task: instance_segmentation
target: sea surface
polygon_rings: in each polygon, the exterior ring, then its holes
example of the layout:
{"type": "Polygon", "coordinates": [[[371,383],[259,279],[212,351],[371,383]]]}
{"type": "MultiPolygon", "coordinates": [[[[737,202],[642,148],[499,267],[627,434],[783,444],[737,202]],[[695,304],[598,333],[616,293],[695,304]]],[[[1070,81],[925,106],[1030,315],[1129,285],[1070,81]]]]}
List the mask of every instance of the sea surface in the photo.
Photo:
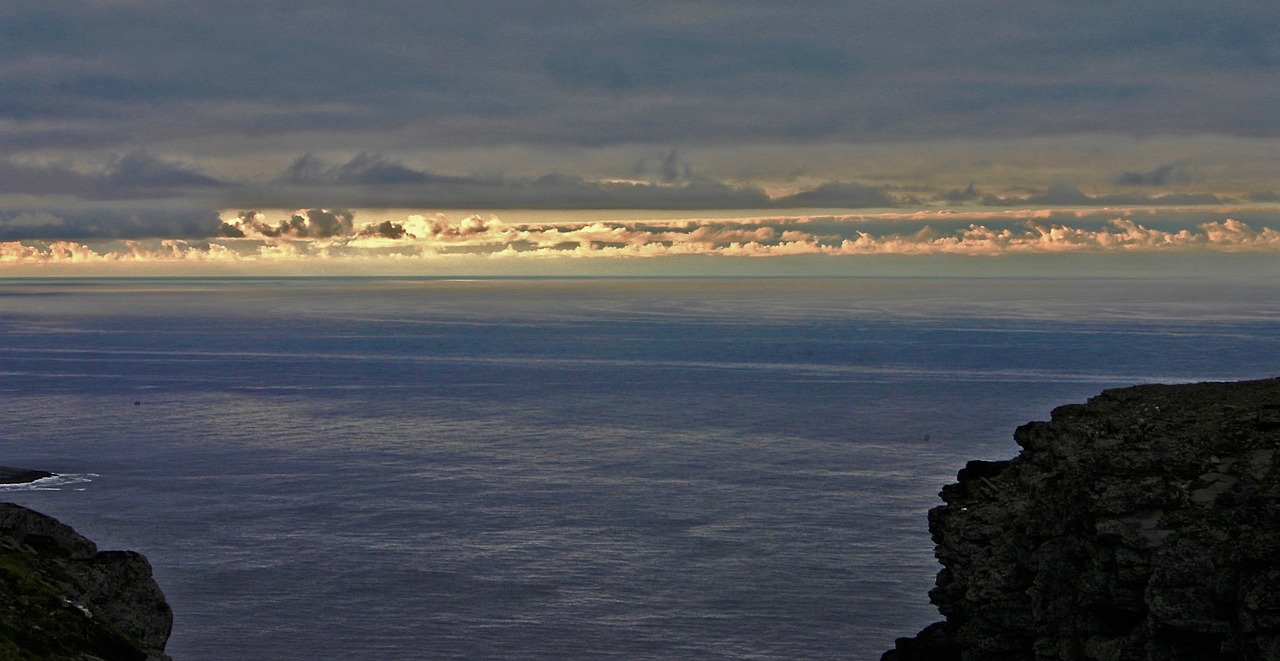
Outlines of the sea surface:
{"type": "Polygon", "coordinates": [[[966,460],[1013,457],[1013,428],[1112,386],[1280,376],[1280,298],[1274,278],[906,278],[823,279],[460,279],[406,278],[0,279],[0,464],[52,470],[62,477],[0,495],[61,519],[106,548],[145,553],[176,614],[169,652],[179,661],[238,659],[869,659],[939,617],[926,598],[937,572],[925,515],[966,460]]]}

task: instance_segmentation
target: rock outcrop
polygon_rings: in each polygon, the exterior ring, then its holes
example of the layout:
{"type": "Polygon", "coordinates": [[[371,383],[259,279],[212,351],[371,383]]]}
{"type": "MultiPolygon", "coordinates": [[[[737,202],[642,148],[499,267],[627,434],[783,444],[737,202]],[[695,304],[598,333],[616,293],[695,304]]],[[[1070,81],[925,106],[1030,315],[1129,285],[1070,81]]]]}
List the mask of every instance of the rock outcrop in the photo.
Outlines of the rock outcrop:
{"type": "Polygon", "coordinates": [[[126,551],[98,551],[95,544],[57,520],[14,504],[0,502],[0,659],[158,661],[169,658],[163,653],[172,625],[172,612],[152,576],[151,567],[143,555],[126,551]]]}
{"type": "Polygon", "coordinates": [[[1135,387],[1107,391],[1085,403],[1056,408],[1050,422],[1032,422],[1015,431],[1021,454],[1005,462],[970,462],[941,494],[945,504],[930,511],[929,523],[942,569],[930,597],[945,619],[912,638],[900,639],[883,661],[994,661],[1020,659],[1055,660],[1280,659],[1280,378],[1262,381],[1135,387]]]}
{"type": "Polygon", "coordinates": [[[49,472],[36,470],[3,466],[0,466],[0,484],[19,484],[33,482],[37,480],[52,477],[55,475],[49,472]]]}

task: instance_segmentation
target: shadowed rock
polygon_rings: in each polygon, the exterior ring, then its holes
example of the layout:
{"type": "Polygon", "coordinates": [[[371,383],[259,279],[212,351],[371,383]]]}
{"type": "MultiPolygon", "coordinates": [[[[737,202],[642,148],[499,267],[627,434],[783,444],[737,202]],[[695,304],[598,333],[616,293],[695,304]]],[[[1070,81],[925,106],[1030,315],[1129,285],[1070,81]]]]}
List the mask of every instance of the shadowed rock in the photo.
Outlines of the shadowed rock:
{"type": "Polygon", "coordinates": [[[1083,404],[1059,407],[1050,421],[1025,424],[1014,435],[1022,450],[1012,461],[970,462],[941,494],[945,504],[930,511],[929,523],[942,569],[929,597],[946,619],[897,645],[883,656],[884,661],[994,661],[1024,659],[1171,660],[1280,659],[1280,378],[1261,381],[1137,387],[1107,391],[1083,404]]]}
{"type": "Polygon", "coordinates": [[[55,474],[43,471],[12,467],[0,466],[0,484],[17,484],[33,482],[40,479],[51,477],[55,474]]]}
{"type": "Polygon", "coordinates": [[[0,659],[157,661],[170,658],[163,653],[172,625],[172,613],[152,575],[151,566],[141,554],[125,551],[97,552],[96,545],[57,520],[14,504],[0,502],[0,659]]]}

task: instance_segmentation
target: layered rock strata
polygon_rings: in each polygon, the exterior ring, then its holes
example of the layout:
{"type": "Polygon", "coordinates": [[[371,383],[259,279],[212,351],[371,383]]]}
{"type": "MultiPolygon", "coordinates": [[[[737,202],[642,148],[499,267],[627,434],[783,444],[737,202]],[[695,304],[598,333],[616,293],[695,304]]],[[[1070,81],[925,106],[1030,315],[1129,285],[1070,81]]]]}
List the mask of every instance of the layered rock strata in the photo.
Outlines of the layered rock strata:
{"type": "Polygon", "coordinates": [[[13,504],[0,502],[0,659],[158,661],[170,658],[163,653],[172,625],[172,613],[153,577],[150,565],[142,555],[127,551],[98,551],[94,543],[53,518],[13,504]]]}
{"type": "Polygon", "coordinates": [[[1280,659],[1280,380],[1136,387],[1106,391],[1083,404],[1054,409],[1050,422],[1030,422],[1015,432],[1021,453],[1007,462],[971,461],[941,494],[945,504],[930,511],[929,524],[942,568],[930,597],[945,619],[912,638],[900,639],[883,661],[944,661],[1059,660],[1280,659]]]}

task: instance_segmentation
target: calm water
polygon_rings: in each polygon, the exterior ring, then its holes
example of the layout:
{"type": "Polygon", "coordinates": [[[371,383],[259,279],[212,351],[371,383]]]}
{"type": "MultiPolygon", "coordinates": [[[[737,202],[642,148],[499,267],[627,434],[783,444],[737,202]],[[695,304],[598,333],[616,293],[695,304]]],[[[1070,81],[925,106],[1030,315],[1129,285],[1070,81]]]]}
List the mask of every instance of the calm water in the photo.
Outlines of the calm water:
{"type": "Polygon", "coordinates": [[[937,618],[926,597],[936,571],[924,515],[966,459],[1011,457],[1013,427],[1108,387],[1144,382],[1250,378],[1280,375],[1280,299],[1275,281],[887,279],[784,280],[628,280],[230,279],[222,280],[0,280],[0,463],[48,469],[82,480],[46,490],[9,490],[3,497],[56,516],[107,547],[146,553],[177,614],[169,650],[176,659],[514,658],[870,658],[937,618]]]}

